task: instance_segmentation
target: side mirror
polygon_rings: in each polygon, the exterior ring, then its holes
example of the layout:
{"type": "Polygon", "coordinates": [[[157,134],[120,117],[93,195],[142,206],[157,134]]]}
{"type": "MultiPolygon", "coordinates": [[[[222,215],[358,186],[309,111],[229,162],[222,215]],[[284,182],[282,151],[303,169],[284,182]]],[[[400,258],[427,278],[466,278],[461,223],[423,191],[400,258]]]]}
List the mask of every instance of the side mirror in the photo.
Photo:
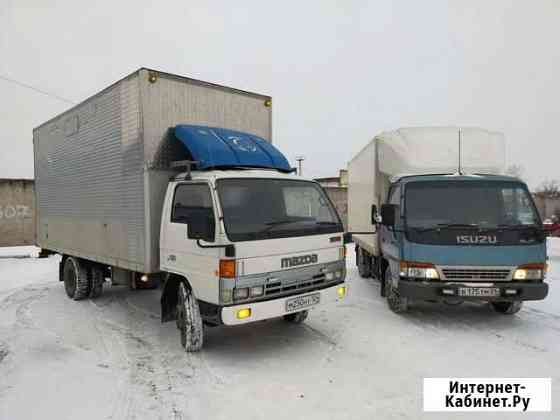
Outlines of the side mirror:
{"type": "Polygon", "coordinates": [[[195,240],[199,240],[201,239],[208,242],[214,242],[215,232],[215,224],[212,212],[209,208],[209,212],[199,213],[193,213],[189,219],[188,226],[187,238],[195,240]]]}
{"type": "Polygon", "coordinates": [[[376,205],[374,203],[371,207],[371,224],[375,225],[376,224],[379,222],[378,219],[378,210],[376,205]]]}
{"type": "Polygon", "coordinates": [[[385,226],[392,227],[395,225],[396,215],[398,208],[399,207],[393,204],[383,204],[381,207],[381,224],[385,226]]]}
{"type": "Polygon", "coordinates": [[[350,232],[345,232],[343,235],[343,244],[348,244],[353,242],[352,235],[352,233],[350,232]]]}

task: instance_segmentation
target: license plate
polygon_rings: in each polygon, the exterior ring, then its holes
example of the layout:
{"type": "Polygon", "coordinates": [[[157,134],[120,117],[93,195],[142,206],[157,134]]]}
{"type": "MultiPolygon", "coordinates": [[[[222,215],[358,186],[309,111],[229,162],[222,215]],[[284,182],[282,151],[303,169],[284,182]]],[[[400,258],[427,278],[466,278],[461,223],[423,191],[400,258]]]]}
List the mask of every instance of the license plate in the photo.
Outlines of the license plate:
{"type": "Polygon", "coordinates": [[[320,301],[320,292],[315,294],[307,295],[294,298],[286,300],[286,312],[292,312],[318,304],[320,301]]]}
{"type": "Polygon", "coordinates": [[[458,287],[458,295],[468,297],[496,297],[500,295],[500,291],[499,288],[483,287],[458,287]]]}

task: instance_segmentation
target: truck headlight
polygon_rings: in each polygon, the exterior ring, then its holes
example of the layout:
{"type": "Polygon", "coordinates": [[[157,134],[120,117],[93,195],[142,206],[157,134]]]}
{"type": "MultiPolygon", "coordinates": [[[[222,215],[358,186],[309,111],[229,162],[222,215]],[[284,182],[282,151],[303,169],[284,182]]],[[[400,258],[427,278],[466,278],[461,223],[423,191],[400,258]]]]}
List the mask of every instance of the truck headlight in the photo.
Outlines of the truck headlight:
{"type": "Polygon", "coordinates": [[[521,281],[526,280],[541,280],[545,277],[547,269],[547,264],[528,264],[518,267],[513,274],[513,279],[521,281]]]}
{"type": "Polygon", "coordinates": [[[247,288],[237,288],[235,289],[234,290],[234,295],[233,295],[235,300],[246,299],[249,297],[249,289],[247,288]]]}
{"type": "Polygon", "coordinates": [[[255,297],[262,296],[264,293],[264,287],[262,286],[254,286],[250,288],[250,295],[251,297],[255,297]]]}
{"type": "Polygon", "coordinates": [[[421,279],[432,280],[439,280],[439,275],[437,270],[433,264],[429,263],[414,262],[402,261],[400,264],[400,275],[401,277],[421,279]]]}

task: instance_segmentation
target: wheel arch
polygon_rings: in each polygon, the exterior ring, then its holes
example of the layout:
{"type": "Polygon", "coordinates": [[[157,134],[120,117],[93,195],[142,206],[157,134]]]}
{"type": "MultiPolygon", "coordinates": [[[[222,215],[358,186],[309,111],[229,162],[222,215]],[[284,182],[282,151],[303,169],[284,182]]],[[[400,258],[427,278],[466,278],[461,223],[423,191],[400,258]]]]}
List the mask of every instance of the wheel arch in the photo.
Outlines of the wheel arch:
{"type": "Polygon", "coordinates": [[[181,283],[185,284],[188,290],[192,291],[191,285],[185,277],[174,273],[168,273],[165,278],[160,300],[161,308],[161,319],[162,323],[172,321],[177,319],[178,288],[181,283]]]}

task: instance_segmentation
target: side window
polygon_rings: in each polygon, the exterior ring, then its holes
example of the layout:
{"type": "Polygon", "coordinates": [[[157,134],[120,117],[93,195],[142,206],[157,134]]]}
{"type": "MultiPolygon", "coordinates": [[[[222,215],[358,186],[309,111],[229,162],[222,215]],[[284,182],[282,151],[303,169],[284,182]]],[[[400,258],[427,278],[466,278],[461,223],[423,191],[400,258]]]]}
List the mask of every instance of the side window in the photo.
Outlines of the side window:
{"type": "Polygon", "coordinates": [[[176,187],[173,203],[171,222],[176,223],[189,224],[192,218],[208,217],[213,220],[214,216],[212,200],[210,190],[208,184],[182,184],[176,187]]]}
{"type": "Polygon", "coordinates": [[[391,204],[396,205],[399,209],[396,216],[395,222],[395,226],[397,229],[401,226],[400,209],[401,188],[400,184],[395,186],[391,187],[389,198],[389,204],[391,204]]]}
{"type": "Polygon", "coordinates": [[[398,185],[391,188],[389,199],[389,204],[393,204],[399,206],[400,206],[400,193],[401,189],[400,185],[398,185]]]}

